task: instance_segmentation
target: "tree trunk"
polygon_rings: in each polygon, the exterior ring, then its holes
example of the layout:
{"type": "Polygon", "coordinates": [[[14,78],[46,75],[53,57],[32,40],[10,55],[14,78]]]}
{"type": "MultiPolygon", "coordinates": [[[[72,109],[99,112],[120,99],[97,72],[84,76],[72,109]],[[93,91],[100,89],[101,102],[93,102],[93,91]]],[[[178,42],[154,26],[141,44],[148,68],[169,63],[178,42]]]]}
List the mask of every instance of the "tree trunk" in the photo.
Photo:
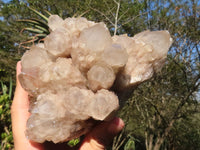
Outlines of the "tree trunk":
{"type": "Polygon", "coordinates": [[[158,138],[154,146],[153,150],[159,150],[164,141],[164,138],[158,138]]]}
{"type": "Polygon", "coordinates": [[[146,139],[145,140],[146,150],[152,150],[153,146],[153,136],[155,135],[151,134],[149,136],[147,132],[145,132],[146,139]]]}
{"type": "Polygon", "coordinates": [[[175,121],[173,118],[166,129],[165,127],[165,130],[163,134],[157,137],[155,141],[153,139],[154,135],[152,134],[148,135],[148,134],[149,133],[145,132],[146,141],[145,139],[146,150],[159,150],[165,139],[167,135],[168,136],[169,133],[172,128],[175,121]],[[156,142],[155,143],[155,144],[152,143],[156,142]]]}

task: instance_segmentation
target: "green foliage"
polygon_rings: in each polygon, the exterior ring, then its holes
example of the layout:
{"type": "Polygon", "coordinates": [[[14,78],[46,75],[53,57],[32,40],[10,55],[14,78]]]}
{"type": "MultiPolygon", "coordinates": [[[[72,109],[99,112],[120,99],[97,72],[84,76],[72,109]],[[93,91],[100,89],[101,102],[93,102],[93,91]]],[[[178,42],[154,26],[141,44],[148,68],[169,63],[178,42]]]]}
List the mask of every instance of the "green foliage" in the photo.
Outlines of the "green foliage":
{"type": "Polygon", "coordinates": [[[0,139],[1,143],[0,148],[1,150],[5,150],[12,149],[13,147],[13,138],[11,129],[11,125],[10,110],[11,104],[12,86],[12,81],[10,78],[10,86],[8,90],[8,88],[2,81],[1,83],[0,100],[0,134],[1,132],[0,139]]]}
{"type": "Polygon", "coordinates": [[[48,16],[46,16],[36,10],[32,8],[28,7],[31,11],[35,13],[37,16],[41,18],[41,19],[32,18],[28,19],[25,19],[17,20],[18,22],[22,22],[27,24],[29,26],[24,28],[23,28],[21,32],[27,31],[29,34],[29,40],[25,41],[26,42],[21,42],[20,45],[21,46],[26,48],[26,45],[35,43],[39,43],[39,42],[43,41],[44,38],[49,34],[48,19],[48,18],[50,13],[46,11],[48,15],[48,16]]]}
{"type": "Polygon", "coordinates": [[[170,144],[169,143],[168,149],[173,149],[171,148],[180,149],[184,149],[195,150],[200,149],[200,125],[199,127],[200,121],[200,113],[196,114],[193,114],[190,116],[180,120],[176,122],[173,129],[170,133],[169,138],[167,138],[167,142],[168,140],[170,144]],[[183,137],[185,138],[182,138],[183,137]]]}
{"type": "Polygon", "coordinates": [[[68,145],[71,147],[73,147],[80,143],[80,138],[75,138],[77,139],[73,139],[68,142],[68,145]]]}
{"type": "MultiPolygon", "coordinates": [[[[0,81],[4,81],[4,83],[6,83],[8,85],[10,81],[10,77],[13,77],[11,78],[15,79],[15,70],[17,61],[19,61],[20,57],[21,56],[17,54],[13,54],[7,51],[1,50],[0,51],[0,81]]],[[[13,80],[14,82],[13,84],[15,85],[15,80],[13,80]]]]}
{"type": "Polygon", "coordinates": [[[133,137],[130,137],[126,144],[125,143],[124,150],[135,150],[135,142],[133,137]]]}

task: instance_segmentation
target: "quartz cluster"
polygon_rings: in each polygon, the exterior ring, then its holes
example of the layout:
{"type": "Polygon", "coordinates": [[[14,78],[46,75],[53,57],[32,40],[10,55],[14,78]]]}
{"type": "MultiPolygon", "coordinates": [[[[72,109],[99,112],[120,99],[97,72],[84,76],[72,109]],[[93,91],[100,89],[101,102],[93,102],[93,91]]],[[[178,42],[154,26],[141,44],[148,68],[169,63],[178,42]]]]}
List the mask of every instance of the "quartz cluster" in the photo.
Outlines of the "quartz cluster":
{"type": "Polygon", "coordinates": [[[165,61],[166,56],[172,40],[168,31],[145,31],[135,35],[133,38],[126,35],[116,35],[112,37],[109,31],[104,23],[96,23],[83,18],[67,18],[64,20],[56,15],[51,15],[48,23],[51,33],[44,39],[44,43],[40,43],[31,47],[23,56],[21,60],[22,67],[22,71],[19,77],[20,82],[23,88],[29,93],[30,99],[30,109],[31,115],[27,123],[26,137],[31,140],[41,143],[45,141],[52,141],[55,143],[66,141],[87,133],[94,124],[94,120],[110,120],[119,107],[119,102],[118,98],[111,89],[122,90],[138,84],[152,77],[154,73],[160,70],[165,61]]]}

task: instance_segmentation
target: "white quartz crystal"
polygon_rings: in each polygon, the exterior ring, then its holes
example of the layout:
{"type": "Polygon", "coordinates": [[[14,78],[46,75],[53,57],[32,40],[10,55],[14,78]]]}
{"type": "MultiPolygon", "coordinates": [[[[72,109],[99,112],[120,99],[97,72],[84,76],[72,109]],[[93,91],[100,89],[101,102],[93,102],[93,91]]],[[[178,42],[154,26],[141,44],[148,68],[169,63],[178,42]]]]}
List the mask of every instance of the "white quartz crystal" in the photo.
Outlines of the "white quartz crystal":
{"type": "Polygon", "coordinates": [[[103,64],[97,64],[93,66],[92,66],[90,70],[87,72],[87,76],[89,87],[91,90],[95,91],[99,90],[103,88],[105,89],[109,89],[113,84],[115,79],[115,75],[113,69],[107,65],[103,64]]]}
{"type": "Polygon", "coordinates": [[[57,28],[59,29],[55,29],[52,33],[51,31],[51,34],[46,37],[44,42],[44,46],[48,52],[57,57],[60,56],[69,56],[71,51],[72,43],[71,38],[68,32],[63,28],[57,28]]]}
{"type": "Polygon", "coordinates": [[[81,17],[77,18],[66,18],[64,21],[64,25],[63,23],[64,28],[68,30],[73,37],[81,36],[80,35],[81,31],[86,28],[88,28],[96,24],[97,23],[89,21],[85,18],[81,17]]]}
{"type": "Polygon", "coordinates": [[[103,61],[107,64],[113,68],[116,73],[118,72],[120,68],[124,67],[126,64],[128,59],[128,55],[126,49],[120,45],[116,44],[111,44],[113,45],[110,45],[106,47],[105,48],[103,52],[101,57],[102,61],[103,61]]]}
{"type": "Polygon", "coordinates": [[[112,40],[111,36],[108,30],[103,23],[99,23],[89,28],[84,29],[81,33],[79,39],[82,47],[89,50],[89,51],[96,52],[102,52],[105,48],[107,46],[111,44],[112,40]]]}
{"type": "Polygon", "coordinates": [[[23,72],[27,69],[41,66],[41,65],[46,63],[52,60],[51,59],[51,58],[47,51],[44,49],[36,46],[32,46],[31,49],[32,50],[27,51],[23,56],[21,59],[23,68],[22,69],[23,72]]]}
{"type": "Polygon", "coordinates": [[[104,23],[96,23],[81,17],[77,18],[67,18],[64,20],[56,15],[51,15],[48,23],[51,33],[44,39],[44,43],[40,43],[30,48],[22,57],[22,71],[19,77],[20,82],[22,86],[30,95],[30,111],[31,115],[27,122],[27,127],[26,134],[27,138],[33,141],[41,143],[48,141],[52,141],[56,143],[67,141],[87,133],[95,124],[96,120],[105,121],[112,119],[119,106],[119,101],[114,92],[123,91],[145,81],[152,77],[154,73],[160,70],[165,62],[168,50],[172,42],[172,40],[168,31],[145,31],[135,35],[133,38],[126,35],[115,35],[112,38],[109,31],[104,23]]]}
{"type": "Polygon", "coordinates": [[[129,54],[128,61],[122,71],[119,75],[116,81],[118,87],[119,85],[119,89],[124,89],[124,88],[136,85],[152,77],[154,73],[155,72],[159,71],[162,67],[165,61],[167,54],[168,50],[172,43],[172,40],[168,31],[147,31],[149,30],[137,34],[132,38],[129,37],[124,35],[121,36],[117,36],[113,37],[114,43],[120,44],[124,46],[127,50],[128,56],[129,54]]]}
{"type": "Polygon", "coordinates": [[[65,89],[70,87],[71,86],[75,86],[84,88],[86,84],[86,80],[85,78],[77,68],[72,64],[72,60],[69,58],[58,58],[55,62],[47,63],[41,66],[40,68],[39,75],[39,79],[40,81],[46,83],[44,84],[51,86],[48,88],[56,89],[65,88],[65,89]]]}
{"type": "Polygon", "coordinates": [[[51,15],[48,20],[48,25],[51,30],[52,31],[53,31],[58,28],[61,28],[64,23],[63,19],[61,18],[57,15],[51,15]]]}
{"type": "Polygon", "coordinates": [[[113,93],[107,90],[101,89],[103,90],[99,90],[92,99],[89,105],[89,110],[91,114],[92,118],[96,119],[97,120],[106,120],[110,119],[111,115],[113,115],[113,111],[114,113],[118,108],[119,107],[118,100],[117,96],[113,93]],[[111,106],[113,107],[110,107],[111,106]],[[114,108],[116,109],[113,109],[114,108]]]}

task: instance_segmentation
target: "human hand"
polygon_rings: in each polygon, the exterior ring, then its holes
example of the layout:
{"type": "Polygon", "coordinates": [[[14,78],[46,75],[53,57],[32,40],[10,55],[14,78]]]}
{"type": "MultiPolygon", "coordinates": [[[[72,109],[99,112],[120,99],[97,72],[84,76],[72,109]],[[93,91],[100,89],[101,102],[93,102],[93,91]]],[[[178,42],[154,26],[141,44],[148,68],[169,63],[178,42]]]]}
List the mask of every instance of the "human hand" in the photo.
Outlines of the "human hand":
{"type": "MultiPolygon", "coordinates": [[[[26,124],[28,117],[29,119],[30,113],[28,112],[29,106],[28,93],[22,88],[18,79],[18,76],[21,71],[21,64],[19,61],[17,64],[16,84],[17,84],[13,101],[11,109],[12,127],[14,142],[14,144],[15,150],[37,150],[56,149],[57,146],[60,146],[57,149],[61,149],[60,144],[54,144],[49,147],[47,144],[42,144],[33,142],[29,140],[25,137],[26,124]]],[[[72,148],[68,147],[67,148],[65,144],[65,150],[79,149],[80,150],[101,150],[105,149],[105,146],[109,144],[116,135],[123,129],[124,125],[123,121],[119,118],[116,118],[109,122],[103,122],[97,126],[88,133],[85,137],[85,138],[79,147],[72,148]]]]}

